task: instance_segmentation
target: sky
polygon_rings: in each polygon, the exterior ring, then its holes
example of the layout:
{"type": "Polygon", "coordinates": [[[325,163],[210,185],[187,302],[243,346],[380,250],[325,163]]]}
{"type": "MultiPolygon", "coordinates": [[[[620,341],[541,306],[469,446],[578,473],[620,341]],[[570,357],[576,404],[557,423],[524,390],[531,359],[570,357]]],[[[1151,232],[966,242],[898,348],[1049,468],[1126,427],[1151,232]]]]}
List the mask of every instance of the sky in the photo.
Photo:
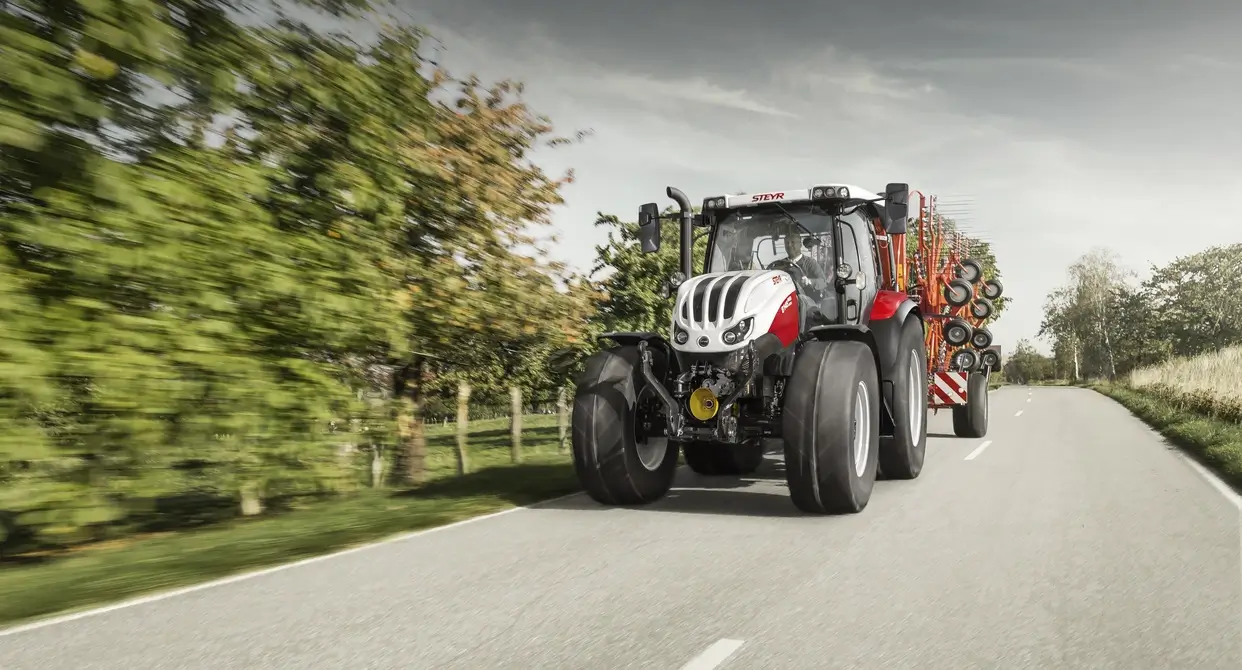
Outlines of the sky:
{"type": "Polygon", "coordinates": [[[1109,246],[1136,274],[1213,245],[1242,241],[1235,208],[1242,191],[1242,126],[1234,121],[1242,104],[1242,3],[1232,0],[1024,0],[813,2],[809,0],[567,2],[563,0],[403,0],[403,19],[425,27],[444,45],[437,57],[452,74],[524,81],[527,101],[565,133],[591,129],[585,142],[541,153],[538,163],[554,174],[573,167],[576,176],[553,220],[559,240],[551,255],[587,271],[606,232],[591,225],[599,211],[633,219],[641,202],[668,204],[664,187],[678,186],[695,202],[711,194],[804,188],[813,183],[845,182],[880,191],[887,182],[906,182],[923,193],[939,195],[944,212],[993,245],[1011,306],[992,327],[996,342],[1009,352],[1020,338],[1035,338],[1046,294],[1064,281],[1067,265],[1094,246],[1109,246]]]}

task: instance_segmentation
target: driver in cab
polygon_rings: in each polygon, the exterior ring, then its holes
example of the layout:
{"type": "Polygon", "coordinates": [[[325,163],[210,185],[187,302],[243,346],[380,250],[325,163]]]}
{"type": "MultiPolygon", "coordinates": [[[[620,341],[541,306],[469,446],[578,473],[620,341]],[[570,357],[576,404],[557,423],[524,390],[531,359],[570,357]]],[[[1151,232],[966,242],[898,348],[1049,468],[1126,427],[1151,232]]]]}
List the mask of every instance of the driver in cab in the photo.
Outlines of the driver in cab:
{"type": "Polygon", "coordinates": [[[835,293],[826,289],[826,276],[824,270],[814,258],[804,253],[802,232],[798,224],[790,224],[785,230],[784,245],[787,257],[773,263],[771,269],[779,269],[788,272],[798,287],[798,291],[809,299],[807,303],[807,318],[810,323],[817,324],[831,323],[836,312],[835,293]]]}
{"type": "Polygon", "coordinates": [[[804,254],[802,235],[801,229],[795,224],[790,224],[786,230],[784,245],[787,257],[781,260],[781,265],[798,270],[801,275],[801,282],[810,289],[817,281],[827,279],[823,269],[815,259],[804,254]]]}

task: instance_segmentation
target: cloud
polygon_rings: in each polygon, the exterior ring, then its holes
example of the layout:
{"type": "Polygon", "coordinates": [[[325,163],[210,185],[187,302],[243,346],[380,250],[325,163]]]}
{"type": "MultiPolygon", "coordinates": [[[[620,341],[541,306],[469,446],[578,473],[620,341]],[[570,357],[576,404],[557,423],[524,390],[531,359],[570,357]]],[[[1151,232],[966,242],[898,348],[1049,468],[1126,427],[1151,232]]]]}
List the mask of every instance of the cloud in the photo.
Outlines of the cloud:
{"type": "Polygon", "coordinates": [[[1187,11],[1174,17],[1149,15],[1132,4],[1127,12],[1066,2],[1059,8],[980,9],[974,2],[898,7],[894,0],[842,9],[826,21],[767,22],[764,16],[802,16],[811,10],[790,1],[772,0],[761,10],[740,2],[668,9],[644,0],[593,9],[530,0],[421,0],[411,17],[443,40],[449,70],[525,81],[528,102],[565,132],[590,127],[595,134],[583,144],[542,152],[538,158],[550,172],[573,167],[579,179],[564,191],[567,203],[553,219],[563,239],[552,255],[587,270],[605,232],[590,226],[598,210],[629,217],[641,202],[664,201],[664,187],[679,186],[694,200],[712,193],[772,190],[836,179],[877,189],[889,181],[907,181],[924,192],[940,194],[964,226],[992,242],[1014,303],[994,329],[997,342],[1008,348],[1037,332],[1044,295],[1063,280],[1066,265],[1095,245],[1110,245],[1136,270],[1237,237],[1225,217],[1202,217],[1180,203],[1176,195],[1211,189],[1240,193],[1242,171],[1232,159],[1242,148],[1242,132],[1227,122],[1242,98],[1222,85],[1242,56],[1222,25],[1187,11]],[[638,26],[656,11],[664,20],[641,30],[616,30],[627,20],[638,26]]]}
{"type": "Polygon", "coordinates": [[[702,77],[678,79],[662,79],[649,75],[613,71],[600,73],[598,77],[580,76],[579,80],[587,87],[594,85],[607,92],[646,104],[662,101],[673,100],[778,117],[797,118],[796,114],[761,102],[746,90],[726,88],[713,83],[702,77]]]}

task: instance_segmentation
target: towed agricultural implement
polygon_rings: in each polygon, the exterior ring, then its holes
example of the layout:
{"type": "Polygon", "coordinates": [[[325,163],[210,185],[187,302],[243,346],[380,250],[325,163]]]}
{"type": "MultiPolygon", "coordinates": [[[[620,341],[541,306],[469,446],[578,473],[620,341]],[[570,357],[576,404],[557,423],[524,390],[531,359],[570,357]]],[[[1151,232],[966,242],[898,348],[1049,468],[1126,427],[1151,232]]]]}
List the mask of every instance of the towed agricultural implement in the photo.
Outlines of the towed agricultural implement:
{"type": "MultiPolygon", "coordinates": [[[[927,447],[926,409],[952,406],[958,435],[983,435],[987,421],[987,376],[1000,362],[973,351],[992,344],[983,323],[990,315],[989,293],[1000,296],[999,281],[982,282],[983,297],[975,297],[975,285],[983,281],[980,264],[961,257],[960,243],[942,233],[938,216],[922,195],[914,230],[917,251],[908,254],[909,186],[893,182],[880,196],[846,184],[820,184],[797,190],[707,197],[696,215],[686,194],[669,186],[666,194],[680,206],[680,270],[664,284],[674,299],[668,332],[616,332],[600,336],[614,345],[588,358],[575,393],[571,434],[575,469],[588,495],[602,504],[639,504],[658,500],[670,489],[680,453],[693,471],[710,475],[748,475],[761,465],[767,440],[782,442],[790,497],[798,508],[812,513],[854,513],[866,508],[876,478],[912,479],[920,475],[927,447]],[[694,228],[707,228],[708,242],[703,274],[693,275],[694,228]]],[[[656,202],[639,208],[641,249],[648,254],[659,250],[661,217],[656,202]]]]}

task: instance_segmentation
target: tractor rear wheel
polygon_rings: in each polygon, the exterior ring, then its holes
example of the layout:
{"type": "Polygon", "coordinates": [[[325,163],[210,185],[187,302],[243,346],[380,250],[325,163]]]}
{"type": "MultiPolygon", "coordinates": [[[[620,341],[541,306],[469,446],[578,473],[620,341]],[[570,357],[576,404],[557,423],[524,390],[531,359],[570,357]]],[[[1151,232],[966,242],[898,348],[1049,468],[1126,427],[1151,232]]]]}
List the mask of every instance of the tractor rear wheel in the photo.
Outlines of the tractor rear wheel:
{"type": "MultiPolygon", "coordinates": [[[[600,352],[588,359],[575,394],[572,418],[572,452],[575,471],[584,489],[593,500],[605,505],[633,505],[650,503],[663,497],[670,489],[675,475],[678,451],[662,433],[663,417],[659,398],[642,375],[639,350],[633,346],[621,346],[600,352]]],[[[660,376],[666,365],[664,353],[652,349],[653,371],[660,376]]]]}
{"type": "Polygon", "coordinates": [[[967,404],[953,407],[952,412],[952,420],[955,435],[959,437],[980,438],[985,436],[988,428],[989,412],[988,373],[970,372],[967,382],[967,404]]]}
{"type": "Polygon", "coordinates": [[[879,470],[883,478],[908,480],[918,477],[924,464],[927,434],[928,377],[924,336],[921,320],[911,315],[903,325],[898,345],[896,364],[893,369],[893,407],[894,433],[891,437],[881,436],[879,440],[879,470]]]}
{"type": "Polygon", "coordinates": [[[869,346],[857,341],[817,341],[806,344],[799,352],[786,388],[782,422],[787,483],[793,503],[804,512],[824,514],[861,512],[868,503],[874,487],[878,462],[879,404],[879,383],[875,360],[869,346]]]}
{"type": "Polygon", "coordinates": [[[759,442],[733,445],[696,441],[683,444],[682,451],[686,464],[693,472],[703,475],[746,475],[754,473],[762,463],[764,454],[763,444],[759,442]]]}

